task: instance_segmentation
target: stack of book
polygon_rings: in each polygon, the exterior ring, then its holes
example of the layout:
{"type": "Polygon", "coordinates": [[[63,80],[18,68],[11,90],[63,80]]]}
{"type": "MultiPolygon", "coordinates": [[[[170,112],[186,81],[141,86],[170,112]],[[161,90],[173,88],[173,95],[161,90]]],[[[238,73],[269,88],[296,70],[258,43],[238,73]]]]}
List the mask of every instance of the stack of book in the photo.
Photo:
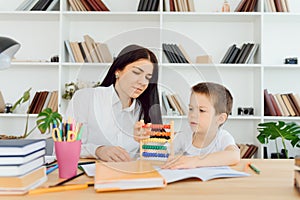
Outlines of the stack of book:
{"type": "Polygon", "coordinates": [[[299,94],[291,93],[293,92],[279,94],[281,93],[274,94],[270,93],[269,93],[267,89],[264,89],[264,115],[267,116],[300,116],[300,98],[299,94]]]}
{"type": "Polygon", "coordinates": [[[34,189],[42,184],[47,180],[46,169],[44,165],[45,150],[46,144],[45,140],[29,139],[20,139],[16,140],[0,140],[0,194],[26,194],[30,189],[34,189]]]}
{"type": "Polygon", "coordinates": [[[110,11],[110,9],[106,6],[102,0],[68,0],[69,3],[72,10],[73,11],[110,11]]]}
{"type": "Polygon", "coordinates": [[[163,3],[164,11],[181,12],[195,12],[194,0],[163,0],[163,3]]]}
{"type": "Polygon", "coordinates": [[[171,63],[191,63],[190,59],[183,47],[180,45],[175,44],[171,44],[163,43],[162,46],[163,51],[166,56],[168,61],[171,63]]]}
{"type": "Polygon", "coordinates": [[[51,91],[53,92],[47,91],[37,91],[34,96],[32,101],[29,107],[28,113],[31,114],[37,114],[39,113],[46,108],[51,108],[53,112],[56,112],[58,109],[58,91],[51,91]]]}
{"type": "Polygon", "coordinates": [[[289,4],[288,0],[264,0],[265,10],[265,11],[270,12],[290,12],[289,4]]]}
{"type": "Polygon", "coordinates": [[[161,0],[140,0],[139,2],[137,11],[158,11],[159,5],[159,1],[161,0]]]}
{"type": "Polygon", "coordinates": [[[259,45],[255,43],[244,43],[240,49],[236,44],[231,45],[228,49],[221,61],[221,63],[226,64],[241,64],[254,63],[253,59],[257,51],[259,45]]]}
{"type": "Polygon", "coordinates": [[[84,41],[80,42],[74,41],[65,40],[64,42],[71,62],[76,62],[81,63],[85,62],[90,63],[109,63],[113,61],[113,59],[109,49],[106,43],[104,43],[96,42],[89,34],[83,36],[84,40],[84,41]]]}
{"type": "Polygon", "coordinates": [[[59,0],[23,0],[23,2],[15,9],[18,11],[52,11],[59,10],[60,2],[59,0]]]}
{"type": "Polygon", "coordinates": [[[163,106],[162,113],[169,116],[176,116],[180,115],[182,116],[187,114],[187,110],[183,104],[181,100],[177,94],[166,94],[166,92],[164,91],[162,91],[162,104],[163,106]]]}
{"type": "Polygon", "coordinates": [[[235,10],[235,12],[254,12],[256,9],[256,5],[257,7],[258,0],[241,0],[239,4],[237,6],[235,10]]]}
{"type": "Polygon", "coordinates": [[[258,146],[257,146],[253,144],[237,144],[238,148],[239,146],[240,152],[240,158],[247,159],[252,158],[254,156],[258,149],[258,146]]]}

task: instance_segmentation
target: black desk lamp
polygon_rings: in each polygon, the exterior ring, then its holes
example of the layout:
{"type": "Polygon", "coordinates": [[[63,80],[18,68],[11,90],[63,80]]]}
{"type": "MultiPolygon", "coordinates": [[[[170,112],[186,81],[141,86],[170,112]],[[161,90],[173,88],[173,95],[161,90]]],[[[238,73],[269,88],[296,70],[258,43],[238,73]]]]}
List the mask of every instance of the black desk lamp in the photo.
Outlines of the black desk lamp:
{"type": "Polygon", "coordinates": [[[12,39],[7,37],[0,37],[0,70],[8,68],[10,66],[11,60],[15,54],[20,48],[21,45],[19,43],[12,39]]]}

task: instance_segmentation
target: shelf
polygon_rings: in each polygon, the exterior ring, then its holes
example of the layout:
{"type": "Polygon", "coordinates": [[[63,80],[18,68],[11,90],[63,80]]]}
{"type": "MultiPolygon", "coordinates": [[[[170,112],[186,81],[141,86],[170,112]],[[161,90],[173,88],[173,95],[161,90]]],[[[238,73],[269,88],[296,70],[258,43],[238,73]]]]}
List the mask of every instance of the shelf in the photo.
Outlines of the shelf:
{"type": "Polygon", "coordinates": [[[137,12],[82,12],[66,11],[68,12],[63,12],[63,16],[70,20],[77,21],[128,21],[159,21],[160,15],[158,12],[141,12],[143,13],[137,12]]]}
{"type": "Polygon", "coordinates": [[[227,22],[225,23],[232,22],[253,22],[259,20],[261,16],[261,13],[254,12],[248,13],[237,13],[232,12],[228,13],[223,13],[221,12],[211,13],[181,12],[165,12],[163,15],[163,20],[167,22],[172,22],[176,21],[185,22],[183,21],[192,22],[227,22]]]}
{"type": "Polygon", "coordinates": [[[26,11],[11,11],[13,12],[7,11],[1,11],[0,14],[0,21],[59,21],[60,16],[60,12],[56,11],[48,12],[40,11],[34,12],[26,11]]]}

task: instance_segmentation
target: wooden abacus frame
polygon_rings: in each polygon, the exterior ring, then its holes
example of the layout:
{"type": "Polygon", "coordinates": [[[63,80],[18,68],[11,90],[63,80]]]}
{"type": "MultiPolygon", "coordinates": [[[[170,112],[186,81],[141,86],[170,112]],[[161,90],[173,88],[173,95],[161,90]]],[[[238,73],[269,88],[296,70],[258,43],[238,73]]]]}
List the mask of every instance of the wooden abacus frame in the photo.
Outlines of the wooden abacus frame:
{"type": "Polygon", "coordinates": [[[151,128],[150,134],[151,138],[140,140],[140,159],[144,159],[146,158],[148,159],[152,157],[153,158],[163,158],[174,157],[174,149],[173,145],[174,133],[174,121],[170,121],[170,124],[150,124],[150,127],[147,125],[143,126],[142,128],[151,128]],[[163,156],[163,153],[153,153],[153,156],[149,155],[150,156],[144,156],[143,154],[145,149],[151,150],[154,151],[167,151],[167,147],[166,147],[162,145],[156,145],[159,144],[164,144],[167,142],[170,144],[169,147],[170,150],[168,156],[163,156]],[[169,132],[159,131],[152,131],[153,129],[158,130],[165,129],[169,129],[169,132]],[[161,138],[155,138],[155,136],[162,137],[166,137],[164,136],[170,137],[169,139],[161,138]],[[146,143],[158,143],[155,145],[149,145],[146,143]]]}

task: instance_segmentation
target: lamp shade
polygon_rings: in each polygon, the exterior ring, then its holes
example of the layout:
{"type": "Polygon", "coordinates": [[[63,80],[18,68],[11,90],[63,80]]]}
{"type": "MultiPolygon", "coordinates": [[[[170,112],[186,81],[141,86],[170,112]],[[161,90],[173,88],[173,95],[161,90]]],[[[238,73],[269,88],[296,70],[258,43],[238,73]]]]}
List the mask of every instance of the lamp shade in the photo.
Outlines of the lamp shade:
{"type": "Polygon", "coordinates": [[[12,39],[7,37],[0,37],[0,69],[4,69],[9,67],[11,62],[11,60],[15,54],[20,48],[21,45],[19,43],[12,39]]]}

